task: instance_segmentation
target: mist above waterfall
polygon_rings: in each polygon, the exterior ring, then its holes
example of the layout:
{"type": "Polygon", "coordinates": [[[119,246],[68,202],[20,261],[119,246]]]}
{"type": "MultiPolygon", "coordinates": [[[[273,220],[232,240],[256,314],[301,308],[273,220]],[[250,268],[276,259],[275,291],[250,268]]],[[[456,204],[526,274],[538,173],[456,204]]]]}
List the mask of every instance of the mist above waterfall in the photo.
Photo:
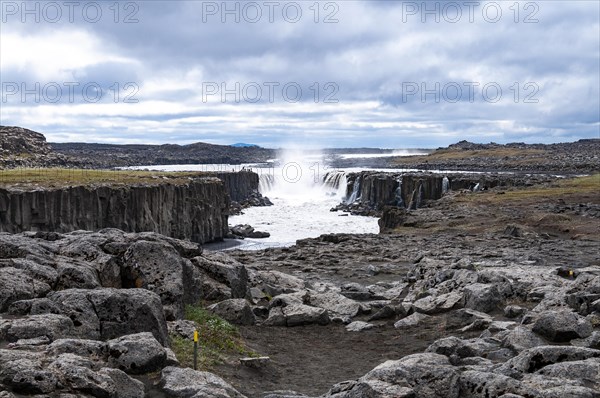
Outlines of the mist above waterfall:
{"type": "Polygon", "coordinates": [[[326,156],[313,150],[289,149],[281,152],[271,167],[256,170],[260,176],[260,192],[273,202],[275,206],[265,207],[256,207],[245,209],[243,215],[230,217],[230,225],[241,224],[250,224],[258,230],[270,232],[271,237],[259,240],[247,239],[251,243],[243,248],[253,248],[253,244],[258,248],[266,246],[291,245],[298,239],[318,236],[324,233],[378,233],[377,219],[370,217],[341,215],[329,210],[339,204],[345,197],[347,182],[345,172],[328,167],[326,156]]]}
{"type": "Polygon", "coordinates": [[[297,148],[282,150],[272,167],[259,170],[260,178],[260,190],[262,194],[271,198],[280,198],[292,203],[301,203],[307,201],[314,201],[335,199],[339,201],[344,198],[346,185],[345,173],[328,167],[324,154],[312,150],[308,152],[297,148]]]}

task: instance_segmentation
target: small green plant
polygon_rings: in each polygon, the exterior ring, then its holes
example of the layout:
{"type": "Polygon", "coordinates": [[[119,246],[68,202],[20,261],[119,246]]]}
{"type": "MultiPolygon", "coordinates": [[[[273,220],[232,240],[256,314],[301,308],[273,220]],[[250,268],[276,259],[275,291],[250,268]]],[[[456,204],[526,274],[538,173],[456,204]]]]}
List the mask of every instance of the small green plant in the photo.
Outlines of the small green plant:
{"type": "MultiPolygon", "coordinates": [[[[198,365],[198,369],[209,369],[214,366],[224,362],[228,356],[247,356],[254,357],[259,355],[245,346],[239,331],[236,327],[220,317],[210,313],[200,305],[187,305],[185,311],[185,318],[194,322],[197,328],[199,336],[198,365]]],[[[172,348],[182,366],[187,367],[193,367],[193,343],[191,339],[187,339],[177,335],[171,335],[172,348]]]]}

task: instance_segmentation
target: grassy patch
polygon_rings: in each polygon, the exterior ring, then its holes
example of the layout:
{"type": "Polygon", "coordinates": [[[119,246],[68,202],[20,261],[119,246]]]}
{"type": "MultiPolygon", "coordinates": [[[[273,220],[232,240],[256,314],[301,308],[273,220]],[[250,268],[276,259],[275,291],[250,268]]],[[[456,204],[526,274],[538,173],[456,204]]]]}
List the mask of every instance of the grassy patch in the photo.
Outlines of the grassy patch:
{"type": "MultiPolygon", "coordinates": [[[[209,369],[214,366],[224,362],[229,356],[249,356],[254,357],[259,355],[248,348],[245,345],[237,328],[233,325],[221,318],[215,315],[210,313],[200,305],[187,305],[185,312],[185,319],[195,321],[199,335],[198,369],[209,369]]],[[[176,335],[171,335],[172,348],[183,367],[193,367],[193,341],[176,335]]]]}
{"type": "Polygon", "coordinates": [[[445,149],[437,150],[428,155],[410,156],[400,158],[396,161],[399,163],[417,163],[466,159],[485,158],[510,159],[510,158],[517,159],[526,156],[526,159],[520,159],[520,161],[531,163],[536,162],[544,158],[547,154],[545,150],[529,149],[507,148],[493,148],[484,150],[467,150],[445,149]],[[529,159],[531,157],[535,158],[535,160],[529,159]]]}
{"type": "Polygon", "coordinates": [[[129,185],[142,184],[146,185],[159,184],[167,182],[174,184],[182,184],[188,182],[190,178],[205,176],[210,173],[194,172],[167,172],[132,170],[99,170],[52,168],[21,168],[19,169],[0,169],[0,187],[9,188],[56,188],[70,186],[93,185],[129,185]]]}
{"type": "Polygon", "coordinates": [[[470,194],[457,196],[457,201],[475,201],[505,202],[513,200],[530,200],[554,198],[569,195],[589,195],[600,199],[600,174],[596,174],[591,176],[565,179],[557,181],[548,185],[538,185],[531,187],[521,188],[504,191],[502,195],[492,192],[480,194],[470,194]]]}

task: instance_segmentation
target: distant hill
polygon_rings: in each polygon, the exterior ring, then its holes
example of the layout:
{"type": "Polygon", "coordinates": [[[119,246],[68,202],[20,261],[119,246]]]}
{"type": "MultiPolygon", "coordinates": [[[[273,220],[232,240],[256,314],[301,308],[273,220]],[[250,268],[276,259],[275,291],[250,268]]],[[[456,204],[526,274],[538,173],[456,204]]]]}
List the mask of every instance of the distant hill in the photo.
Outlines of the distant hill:
{"type": "Polygon", "coordinates": [[[231,147],[235,147],[252,148],[261,148],[261,147],[255,144],[241,143],[238,143],[230,145],[231,147]]]}

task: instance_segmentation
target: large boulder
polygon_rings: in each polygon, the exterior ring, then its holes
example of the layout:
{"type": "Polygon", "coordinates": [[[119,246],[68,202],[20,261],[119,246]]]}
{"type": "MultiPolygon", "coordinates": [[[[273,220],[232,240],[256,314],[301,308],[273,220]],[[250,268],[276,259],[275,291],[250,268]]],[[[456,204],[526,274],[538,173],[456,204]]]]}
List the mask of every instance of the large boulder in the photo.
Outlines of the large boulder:
{"type": "Polygon", "coordinates": [[[220,300],[228,298],[244,298],[249,297],[248,278],[248,272],[246,268],[235,260],[223,253],[213,253],[195,257],[191,261],[203,275],[205,280],[211,280],[227,287],[226,297],[224,297],[217,292],[215,292],[211,283],[202,281],[207,285],[203,287],[203,298],[210,300],[220,300]]]}
{"type": "Polygon", "coordinates": [[[132,287],[148,289],[158,294],[161,299],[167,320],[173,320],[183,318],[184,304],[183,299],[184,293],[183,280],[184,260],[172,246],[166,243],[145,241],[137,241],[131,245],[123,255],[122,274],[125,287],[132,287]]]}
{"type": "Polygon", "coordinates": [[[394,323],[394,328],[401,329],[408,328],[417,326],[428,320],[432,318],[431,316],[416,312],[394,323]]]}
{"type": "Polygon", "coordinates": [[[218,376],[208,372],[197,371],[187,368],[166,367],[162,370],[161,375],[160,388],[169,396],[175,398],[246,398],[240,393],[233,387],[218,376]]]}
{"type": "Polygon", "coordinates": [[[102,368],[97,373],[102,376],[107,376],[111,378],[116,388],[116,396],[113,398],[142,398],[146,397],[144,384],[141,381],[134,379],[121,370],[112,368],[102,368]]]}
{"type": "Polygon", "coordinates": [[[112,366],[130,374],[143,374],[156,371],[162,369],[165,365],[167,357],[166,351],[160,343],[156,340],[152,334],[148,332],[144,332],[120,337],[107,342],[108,346],[108,363],[112,366]]]}
{"type": "Polygon", "coordinates": [[[163,345],[168,345],[168,336],[166,323],[160,298],[157,294],[145,289],[124,289],[105,288],[93,290],[73,289],[50,293],[47,298],[31,300],[23,304],[23,308],[33,314],[39,314],[47,312],[57,313],[65,316],[73,323],[73,333],[63,337],[75,336],[94,340],[107,340],[130,334],[149,331],[163,345]]]}
{"type": "Polygon", "coordinates": [[[354,383],[342,390],[339,386],[330,391],[328,396],[339,398],[378,397],[387,398],[397,397],[442,398],[459,398],[459,372],[449,362],[447,357],[433,353],[412,354],[396,361],[388,361],[378,366],[354,383]]]}
{"type": "Polygon", "coordinates": [[[52,288],[46,283],[38,280],[29,276],[24,270],[11,267],[0,268],[0,312],[5,312],[12,303],[19,300],[29,299],[43,296],[49,292],[52,288]]]}
{"type": "Polygon", "coordinates": [[[41,314],[37,315],[31,315],[23,318],[11,319],[0,319],[0,340],[14,342],[23,339],[32,339],[42,337],[46,337],[48,341],[52,341],[56,339],[72,337],[75,335],[75,331],[74,324],[70,318],[64,315],[54,314],[41,314]]]}
{"type": "Polygon", "coordinates": [[[523,351],[518,355],[499,366],[496,372],[508,376],[516,378],[520,378],[527,373],[533,373],[549,365],[566,362],[586,360],[592,358],[600,358],[600,350],[579,347],[565,346],[539,346],[523,351]]]}
{"type": "Polygon", "coordinates": [[[487,313],[499,308],[503,301],[503,299],[496,285],[490,284],[475,283],[466,286],[464,289],[465,301],[465,307],[487,313]]]}
{"type": "Polygon", "coordinates": [[[504,398],[530,396],[538,396],[536,391],[523,385],[519,380],[501,374],[491,373],[493,372],[467,370],[461,373],[460,378],[460,398],[502,397],[504,398]]]}
{"type": "Polygon", "coordinates": [[[541,346],[547,344],[544,340],[524,326],[518,326],[512,330],[506,332],[502,334],[502,346],[510,349],[517,352],[520,352],[524,350],[538,346],[541,346]]]}
{"type": "Polygon", "coordinates": [[[561,310],[557,311],[546,311],[540,314],[533,327],[534,332],[554,342],[567,342],[573,339],[581,338],[585,338],[591,335],[593,328],[589,320],[569,310],[561,310]]]}
{"type": "Polygon", "coordinates": [[[351,318],[355,317],[361,311],[361,305],[355,301],[335,292],[328,292],[324,293],[311,293],[306,304],[327,310],[331,318],[338,318],[344,322],[349,323],[351,318]]]}
{"type": "Polygon", "coordinates": [[[109,398],[117,396],[117,387],[111,376],[94,371],[94,362],[72,354],[62,354],[48,365],[48,370],[56,375],[61,385],[77,393],[89,394],[95,397],[109,398]]]}
{"type": "Polygon", "coordinates": [[[231,323],[241,325],[252,325],[256,323],[256,318],[248,302],[244,299],[230,299],[215,304],[208,307],[208,310],[231,323]]]}
{"type": "Polygon", "coordinates": [[[456,291],[448,293],[434,296],[427,296],[416,301],[412,305],[415,311],[421,313],[431,315],[446,312],[460,307],[464,304],[464,299],[462,294],[456,291]]]}
{"type": "Polygon", "coordinates": [[[293,303],[285,306],[276,306],[271,308],[270,310],[268,319],[265,321],[265,325],[272,326],[286,326],[290,327],[311,324],[327,325],[330,321],[327,310],[298,303],[293,303]]]}

